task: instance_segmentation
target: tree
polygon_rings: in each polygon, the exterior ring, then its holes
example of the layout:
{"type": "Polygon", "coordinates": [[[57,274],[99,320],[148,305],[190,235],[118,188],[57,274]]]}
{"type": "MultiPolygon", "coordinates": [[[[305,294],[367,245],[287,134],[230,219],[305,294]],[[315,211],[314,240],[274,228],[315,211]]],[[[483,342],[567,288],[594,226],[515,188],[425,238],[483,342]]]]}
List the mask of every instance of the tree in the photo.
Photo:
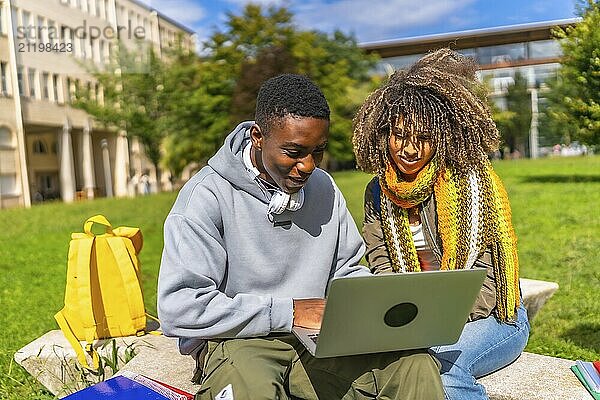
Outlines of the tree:
{"type": "Polygon", "coordinates": [[[508,147],[511,153],[518,149],[521,153],[527,153],[528,145],[528,141],[532,115],[531,108],[531,95],[528,90],[528,86],[527,79],[521,74],[517,72],[515,75],[513,84],[509,86],[505,97],[506,103],[506,110],[495,109],[494,118],[503,140],[504,145],[508,147]]]}
{"type": "Polygon", "coordinates": [[[167,112],[163,120],[166,136],[163,145],[164,151],[162,161],[164,166],[169,169],[174,177],[179,177],[184,168],[190,165],[200,165],[213,155],[222,143],[223,135],[230,128],[228,118],[229,101],[227,81],[220,78],[221,69],[219,65],[202,60],[194,53],[188,52],[179,48],[170,54],[169,72],[165,74],[165,85],[167,89],[164,98],[167,112]]]}
{"type": "Polygon", "coordinates": [[[260,49],[255,60],[244,60],[242,63],[239,76],[233,91],[231,105],[231,121],[241,121],[254,119],[256,104],[256,97],[261,86],[264,81],[272,77],[285,73],[296,73],[295,61],[287,48],[279,46],[278,47],[271,46],[260,49]]]}
{"type": "Polygon", "coordinates": [[[600,29],[600,2],[591,0],[580,2],[579,11],[583,21],[573,26],[555,30],[555,36],[560,41],[563,53],[563,57],[557,79],[550,83],[550,89],[547,95],[548,104],[543,121],[543,127],[553,135],[564,138],[567,143],[574,139],[590,145],[600,145],[600,29]]]}
{"type": "Polygon", "coordinates": [[[376,61],[376,56],[366,55],[358,46],[354,37],[337,31],[330,35],[320,32],[299,30],[293,26],[292,15],[287,9],[272,6],[265,9],[258,5],[248,4],[240,16],[229,13],[225,32],[215,32],[206,44],[206,49],[210,55],[207,59],[208,63],[218,67],[219,87],[223,90],[222,95],[229,96],[229,120],[231,124],[253,117],[256,96],[263,81],[284,72],[293,72],[307,75],[323,90],[332,110],[329,146],[326,157],[330,165],[334,162],[348,163],[354,160],[350,138],[352,133],[352,119],[356,110],[375,84],[369,74],[376,61]],[[358,89],[363,95],[355,95],[358,89]]]}
{"type": "Polygon", "coordinates": [[[141,46],[135,50],[129,50],[124,46],[119,44],[115,55],[109,64],[102,70],[88,65],[88,69],[96,80],[98,90],[81,88],[79,89],[73,106],[84,110],[107,129],[123,130],[131,137],[138,137],[144,148],[146,155],[155,167],[158,179],[160,179],[161,146],[165,133],[162,121],[165,115],[164,88],[164,62],[160,60],[151,47],[143,51],[141,46]]]}

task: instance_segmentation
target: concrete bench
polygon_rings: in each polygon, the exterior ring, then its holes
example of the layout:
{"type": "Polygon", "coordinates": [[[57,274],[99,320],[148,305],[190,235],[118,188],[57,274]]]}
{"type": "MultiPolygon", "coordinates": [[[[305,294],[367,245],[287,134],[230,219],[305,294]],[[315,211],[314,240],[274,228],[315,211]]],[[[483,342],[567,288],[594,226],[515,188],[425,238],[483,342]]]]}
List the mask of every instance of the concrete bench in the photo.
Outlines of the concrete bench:
{"type": "MultiPolygon", "coordinates": [[[[491,399],[499,400],[512,399],[585,399],[586,392],[569,369],[573,361],[527,353],[524,353],[515,363],[480,380],[486,387],[491,399]]],[[[195,394],[199,387],[190,381],[195,366],[194,359],[179,353],[176,340],[162,336],[147,335],[142,337],[117,338],[115,343],[119,351],[119,366],[122,370],[142,374],[195,394]],[[134,347],[136,354],[129,362],[125,363],[125,351],[134,347]]],[[[25,346],[14,355],[15,360],[54,394],[61,397],[97,381],[96,377],[85,374],[77,364],[75,352],[59,330],[54,330],[25,346]]],[[[531,320],[546,301],[558,288],[557,283],[524,279],[520,279],[524,302],[531,320]]],[[[109,341],[100,341],[94,344],[101,354],[109,357],[112,346],[104,347],[109,341]]],[[[114,371],[106,367],[104,379],[110,377],[114,371]]]]}
{"type": "MultiPolygon", "coordinates": [[[[479,381],[484,385],[491,400],[588,400],[590,396],[570,370],[570,366],[575,365],[574,361],[529,353],[523,353],[516,361],[507,367],[483,378],[479,381]]],[[[159,349],[146,348],[137,356],[127,364],[118,372],[127,371],[144,375],[162,382],[166,382],[191,393],[199,391],[199,385],[193,384],[190,380],[195,364],[191,357],[181,355],[178,350],[176,340],[164,337],[159,349]]]]}

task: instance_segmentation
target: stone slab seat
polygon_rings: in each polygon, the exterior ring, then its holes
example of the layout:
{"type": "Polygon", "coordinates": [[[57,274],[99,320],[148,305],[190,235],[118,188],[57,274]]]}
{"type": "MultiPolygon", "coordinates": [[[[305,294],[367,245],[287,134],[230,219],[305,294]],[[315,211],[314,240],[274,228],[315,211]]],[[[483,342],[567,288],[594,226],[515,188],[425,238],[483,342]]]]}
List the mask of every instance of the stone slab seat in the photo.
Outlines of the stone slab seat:
{"type": "MultiPolygon", "coordinates": [[[[590,398],[586,391],[569,369],[574,361],[528,353],[524,353],[519,359],[509,366],[495,373],[481,379],[492,400],[554,400],[577,400],[590,398]]],[[[177,349],[177,339],[160,336],[147,335],[140,337],[117,338],[116,342],[120,355],[133,345],[137,355],[120,369],[144,375],[192,393],[196,392],[200,387],[191,382],[192,373],[195,367],[195,362],[191,357],[181,355],[177,349]]],[[[76,355],[59,329],[47,333],[24,347],[15,354],[15,361],[35,377],[54,394],[61,397],[79,388],[77,368],[75,364],[76,355]]],[[[520,279],[524,303],[531,319],[558,287],[557,283],[525,279],[520,279]]],[[[94,343],[96,348],[101,348],[103,342],[94,343]]],[[[101,351],[110,351],[110,347],[101,351]]],[[[107,377],[113,371],[107,371],[107,377]]]]}
{"type": "MultiPolygon", "coordinates": [[[[524,353],[516,361],[507,367],[483,378],[479,381],[484,385],[491,400],[588,400],[592,398],[570,370],[570,366],[575,364],[574,361],[529,353],[524,353]]],[[[195,364],[191,357],[181,355],[178,350],[176,340],[164,337],[164,343],[158,348],[144,348],[141,353],[124,366],[117,374],[128,371],[144,375],[192,393],[198,392],[199,386],[190,381],[195,364]]]]}

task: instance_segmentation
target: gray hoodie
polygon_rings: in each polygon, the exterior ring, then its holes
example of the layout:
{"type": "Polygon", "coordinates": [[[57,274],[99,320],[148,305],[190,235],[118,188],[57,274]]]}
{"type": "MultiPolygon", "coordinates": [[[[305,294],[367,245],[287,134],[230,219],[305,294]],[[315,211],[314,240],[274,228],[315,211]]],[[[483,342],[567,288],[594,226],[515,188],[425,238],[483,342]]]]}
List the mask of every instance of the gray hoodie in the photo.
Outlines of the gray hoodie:
{"type": "Polygon", "coordinates": [[[158,312],[164,335],[180,337],[181,352],[190,353],[203,343],[203,339],[265,336],[272,332],[291,332],[293,318],[293,298],[324,298],[331,278],[369,274],[368,270],[358,264],[365,250],[364,243],[348,210],[342,194],[328,174],[319,168],[314,171],[304,187],[305,196],[304,205],[297,212],[286,211],[273,221],[267,215],[269,195],[262,190],[242,162],[242,147],[248,142],[251,122],[244,122],[229,134],[220,150],[209,160],[208,165],[191,178],[181,190],[165,222],[164,229],[164,245],[158,283],[158,312]]]}

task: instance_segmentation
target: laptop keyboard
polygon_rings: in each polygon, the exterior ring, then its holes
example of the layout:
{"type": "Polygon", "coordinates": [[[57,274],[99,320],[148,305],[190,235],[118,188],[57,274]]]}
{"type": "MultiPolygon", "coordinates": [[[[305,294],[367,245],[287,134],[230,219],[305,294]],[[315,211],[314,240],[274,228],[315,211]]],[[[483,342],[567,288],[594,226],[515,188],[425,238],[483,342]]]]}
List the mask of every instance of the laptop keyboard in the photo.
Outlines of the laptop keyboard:
{"type": "Polygon", "coordinates": [[[308,334],[308,336],[316,345],[318,342],[318,338],[319,334],[317,333],[315,334],[308,334]]]}

